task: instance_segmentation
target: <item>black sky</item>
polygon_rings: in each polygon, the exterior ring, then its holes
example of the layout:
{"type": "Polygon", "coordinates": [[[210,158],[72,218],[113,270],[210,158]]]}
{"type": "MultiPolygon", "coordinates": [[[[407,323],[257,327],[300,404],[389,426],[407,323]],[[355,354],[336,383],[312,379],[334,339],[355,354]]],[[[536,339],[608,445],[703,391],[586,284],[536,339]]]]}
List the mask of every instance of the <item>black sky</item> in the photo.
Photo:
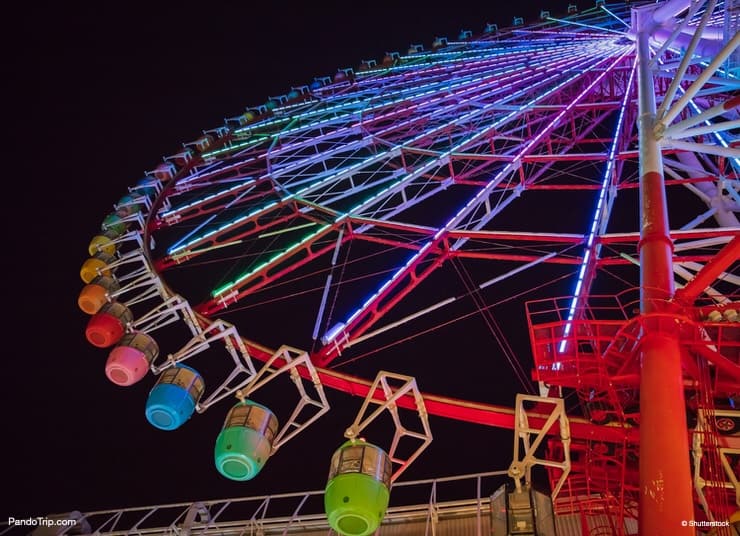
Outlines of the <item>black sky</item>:
{"type": "MultiPolygon", "coordinates": [[[[247,108],[344,67],[355,67],[364,59],[380,60],[386,51],[405,51],[411,43],[429,46],[436,36],[454,37],[463,29],[480,32],[488,22],[507,26],[515,14],[531,21],[543,8],[562,15],[569,2],[469,2],[458,0],[444,4],[429,2],[321,3],[253,2],[122,2],[33,4],[17,19],[10,20],[18,35],[5,63],[22,67],[8,82],[21,96],[6,103],[8,115],[23,117],[11,134],[24,148],[14,159],[22,170],[4,178],[14,194],[5,198],[6,262],[6,319],[2,431],[5,454],[0,458],[6,495],[0,519],[74,510],[88,510],[320,488],[324,485],[331,450],[314,452],[310,444],[320,435],[334,429],[337,445],[356,408],[337,418],[300,437],[268,465],[258,480],[241,485],[218,476],[212,463],[213,442],[222,422],[222,414],[198,416],[174,434],[154,430],[142,417],[147,385],[124,392],[104,379],[103,366],[107,353],[90,346],[84,339],[85,315],[77,309],[76,298],[83,285],[77,273],[86,256],[87,244],[114,203],[145,173],[186,143],[247,108]]],[[[417,474],[427,476],[502,469],[504,460],[470,459],[454,434],[466,433],[466,428],[454,428],[450,438],[437,430],[432,464],[417,474]]],[[[509,432],[487,431],[491,452],[511,453],[509,432]]]]}

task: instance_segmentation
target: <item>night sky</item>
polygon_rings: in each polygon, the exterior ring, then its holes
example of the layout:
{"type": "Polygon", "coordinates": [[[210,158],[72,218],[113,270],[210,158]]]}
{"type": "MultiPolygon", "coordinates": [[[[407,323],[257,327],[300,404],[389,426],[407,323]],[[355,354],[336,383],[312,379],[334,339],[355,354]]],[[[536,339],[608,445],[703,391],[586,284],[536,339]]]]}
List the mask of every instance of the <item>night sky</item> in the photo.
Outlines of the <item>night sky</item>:
{"type": "MultiPolygon", "coordinates": [[[[12,134],[24,147],[20,173],[4,178],[17,195],[6,197],[6,306],[2,425],[4,449],[1,474],[6,492],[0,519],[75,510],[81,511],[323,488],[331,453],[361,403],[330,392],[339,408],[281,450],[254,482],[238,483],[225,480],[213,468],[212,451],[226,408],[194,417],[183,429],[168,433],[154,429],[144,419],[143,406],[149,384],[122,390],[105,379],[103,368],[107,353],[87,344],[83,330],[88,317],[75,306],[83,284],[78,275],[89,241],[112,206],[145,172],[208,129],[223,125],[223,121],[290,89],[368,59],[380,60],[386,51],[406,51],[410,44],[430,45],[435,36],[455,37],[464,28],[479,33],[488,22],[508,26],[514,14],[532,21],[542,8],[562,16],[569,2],[455,2],[442,9],[429,2],[320,3],[236,2],[207,3],[129,2],[32,4],[21,18],[10,21],[23,36],[6,61],[20,67],[21,100],[5,103],[11,113],[24,112],[21,127],[12,134]],[[319,437],[334,434],[326,449],[319,437]]],[[[506,469],[511,457],[511,435],[509,431],[480,430],[435,420],[435,439],[427,463],[409,471],[409,477],[442,476],[459,473],[506,469]],[[470,455],[461,443],[486,441],[485,456],[470,455]]],[[[511,384],[508,370],[502,370],[503,383],[511,384]]]]}

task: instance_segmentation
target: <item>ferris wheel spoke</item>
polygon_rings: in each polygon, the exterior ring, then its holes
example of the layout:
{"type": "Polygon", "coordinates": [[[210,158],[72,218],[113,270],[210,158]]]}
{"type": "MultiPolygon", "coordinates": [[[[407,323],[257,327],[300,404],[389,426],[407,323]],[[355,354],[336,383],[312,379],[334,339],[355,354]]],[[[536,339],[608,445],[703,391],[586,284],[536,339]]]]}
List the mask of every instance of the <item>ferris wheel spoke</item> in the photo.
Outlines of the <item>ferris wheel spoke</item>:
{"type": "MultiPolygon", "coordinates": [[[[308,166],[321,159],[319,156],[315,156],[304,162],[298,161],[299,162],[291,161],[288,169],[284,170],[276,169],[272,170],[272,176],[275,178],[291,169],[293,169],[299,166],[303,163],[308,166]]],[[[274,157],[281,153],[290,149],[301,150],[306,145],[298,143],[300,144],[288,144],[286,147],[271,151],[271,155],[274,157]]],[[[355,147],[371,146],[370,138],[365,138],[364,140],[355,143],[355,147]]],[[[388,132],[381,132],[383,131],[374,133],[376,137],[379,136],[387,136],[388,132]]],[[[332,151],[324,151],[322,154],[323,158],[329,157],[332,151]]],[[[216,179],[215,177],[205,179],[206,180],[208,184],[212,184],[216,179]]],[[[352,148],[352,145],[343,145],[345,151],[352,148]]],[[[437,109],[435,115],[439,118],[442,110],[437,109]]],[[[355,127],[350,127],[350,133],[356,132],[355,127]]],[[[192,189],[193,187],[192,181],[189,182],[188,189],[192,189]]],[[[416,120],[418,121],[424,120],[425,116],[420,117],[416,120]]],[[[334,134],[330,133],[323,136],[328,138],[334,134]]],[[[305,142],[306,144],[315,143],[317,140],[312,141],[305,142]]],[[[240,168],[244,169],[245,164],[241,162],[240,168]]],[[[403,125],[398,125],[390,128],[399,128],[403,125]]],[[[365,128],[367,128],[368,124],[365,124],[365,128]]],[[[454,105],[450,108],[455,109],[454,105]]],[[[494,78],[492,74],[490,78],[494,78]]],[[[390,129],[386,129],[386,131],[390,131],[390,129]]],[[[203,181],[202,177],[200,180],[203,181]]]]}
{"type": "MultiPolygon", "coordinates": [[[[392,204],[393,208],[382,214],[385,218],[394,216],[422,201],[447,188],[446,174],[438,178],[439,185],[429,190],[418,190],[418,192],[413,198],[409,198],[406,194],[406,189],[409,184],[404,184],[400,191],[387,190],[387,194],[392,194],[401,193],[403,197],[402,202],[392,204]]],[[[388,203],[390,199],[389,195],[385,195],[383,199],[379,198],[379,202],[388,203]]],[[[359,207],[350,211],[350,213],[355,213],[359,212],[359,207]]],[[[483,171],[483,166],[476,168],[477,173],[483,171]]],[[[377,211],[371,214],[372,217],[377,217],[378,213],[377,211]]],[[[366,226],[356,231],[359,232],[364,232],[366,226]]],[[[456,180],[454,173],[448,179],[456,180]]],[[[418,166],[420,162],[415,162],[414,167],[418,166]]],[[[452,163],[452,155],[450,155],[449,162],[452,163]]],[[[443,166],[446,162],[440,162],[443,166]]],[[[382,205],[381,207],[376,210],[382,210],[382,205]]]]}
{"type": "MultiPolygon", "coordinates": [[[[624,92],[609,153],[609,158],[604,169],[601,187],[592,219],[590,228],[587,233],[586,246],[570,305],[567,314],[567,322],[564,328],[564,332],[566,336],[571,332],[573,320],[579,315],[583,315],[581,304],[584,295],[589,294],[596,270],[601,252],[601,245],[598,240],[599,235],[605,233],[611,213],[611,204],[608,199],[610,187],[615,177],[616,165],[616,156],[626,144],[630,137],[625,134],[635,127],[631,124],[626,124],[626,111],[632,95],[635,90],[635,75],[637,71],[637,59],[635,58],[624,92]]],[[[568,338],[564,338],[557,349],[561,353],[565,352],[568,338]]]]}
{"type": "Polygon", "coordinates": [[[259,289],[289,273],[296,268],[304,265],[332,251],[335,247],[333,240],[327,243],[324,239],[333,232],[337,232],[343,222],[332,225],[327,224],[285,249],[281,250],[275,255],[253,269],[243,273],[233,280],[218,287],[211,292],[212,299],[199,305],[195,309],[202,314],[211,315],[235,303],[250,291],[259,289]],[[249,283],[253,283],[247,291],[240,290],[249,283]],[[294,259],[289,266],[285,265],[290,259],[294,259]]]}
{"type": "MultiPolygon", "coordinates": [[[[524,194],[526,190],[531,189],[544,174],[555,164],[560,161],[559,155],[542,155],[542,159],[530,160],[526,155],[521,158],[522,164],[532,161],[541,162],[541,167],[537,170],[531,169],[525,175],[520,166],[520,181],[512,188],[511,181],[501,189],[501,196],[495,204],[490,202],[495,191],[479,206],[478,211],[483,211],[482,216],[471,215],[472,230],[480,230],[499,214],[508,205],[524,194]]],[[[561,155],[569,155],[574,147],[604,120],[612,113],[611,111],[603,113],[598,119],[592,121],[567,144],[561,150],[561,155]]],[[[613,151],[602,156],[608,163],[608,171],[614,164],[615,154],[613,151]]],[[[452,250],[459,250],[465,243],[466,239],[458,239],[451,247],[452,250]]],[[[602,184],[601,189],[603,193],[606,187],[602,184]]],[[[611,170],[606,173],[611,176],[611,170]]],[[[573,172],[569,171],[569,177],[573,172]]]]}
{"type": "MultiPolygon", "coordinates": [[[[538,172],[530,172],[506,199],[499,202],[495,210],[490,210],[490,198],[486,197],[482,203],[478,203],[477,207],[470,210],[469,219],[478,221],[473,228],[477,230],[481,228],[500,212],[503,208],[520,195],[527,185],[534,183],[555,161],[547,162],[538,172]],[[476,211],[484,210],[485,215],[479,218],[475,217],[476,211]]],[[[515,166],[524,160],[526,156],[537,144],[541,144],[544,138],[560,126],[566,116],[588,92],[608,71],[604,71],[579,97],[565,106],[560,111],[553,119],[549,119],[549,123],[544,128],[538,129],[538,133],[535,137],[519,148],[516,154],[508,166],[515,166]]],[[[571,148],[588,135],[591,129],[596,128],[600,121],[590,121],[590,126],[583,129],[569,144],[564,147],[562,152],[567,154],[571,148]]],[[[452,249],[457,249],[462,246],[462,242],[454,244],[452,249]]],[[[489,197],[493,190],[489,187],[493,182],[487,187],[489,197]]],[[[611,67],[615,67],[621,59],[613,63],[611,67]]],[[[609,114],[603,114],[602,119],[609,114]]]]}
{"type": "Polygon", "coordinates": [[[722,67],[722,65],[740,44],[740,33],[738,33],[720,50],[717,53],[713,60],[687,89],[682,91],[682,96],[659,116],[656,125],[659,134],[661,129],[665,129],[689,104],[690,100],[694,97],[704,85],[712,76],[716,72],[722,67]]]}
{"type": "MultiPolygon", "coordinates": [[[[695,31],[687,48],[685,57],[681,61],[677,74],[668,90],[666,91],[664,103],[669,103],[675,95],[678,84],[685,72],[693,56],[702,34],[703,29],[711,16],[711,11],[716,3],[716,0],[710,0],[711,9],[706,10],[699,23],[700,28],[695,31]]],[[[687,15],[677,24],[675,24],[673,29],[667,37],[663,36],[664,38],[663,42],[656,52],[651,61],[651,65],[667,51],[689,26],[690,22],[699,11],[705,0],[692,1],[688,7],[687,15]]],[[[662,115],[665,111],[665,107],[659,108],[658,116],[662,115]]]]}
{"type": "Polygon", "coordinates": [[[706,263],[684,287],[678,293],[682,299],[686,299],[692,302],[710,285],[722,275],[725,271],[728,268],[740,258],[740,235],[737,235],[729,242],[713,257],[711,262],[706,263]]]}
{"type": "MultiPolygon", "coordinates": [[[[428,256],[445,247],[446,237],[450,230],[456,227],[484,202],[490,192],[513,171],[519,160],[515,159],[495,175],[486,187],[480,190],[455,216],[439,229],[433,238],[428,242],[397,271],[376,290],[371,298],[359,308],[337,329],[333,328],[322,340],[326,346],[318,353],[317,362],[324,367],[332,360],[340,349],[340,344],[335,341],[347,341],[367,330],[380,315],[380,311],[387,309],[397,302],[430,273],[429,265],[434,269],[441,264],[444,255],[437,256],[428,263],[428,267],[418,272],[419,266],[426,261],[428,256]]],[[[605,64],[609,65],[567,106],[553,119],[547,127],[526,144],[517,156],[519,158],[532,149],[544,136],[555,128],[571,108],[594,88],[598,82],[612,70],[628,55],[632,47],[626,47],[616,59],[610,58],[602,59],[582,72],[587,72],[605,64]]],[[[453,149],[458,151],[487,132],[484,130],[473,135],[453,149]]],[[[573,80],[577,75],[554,87],[551,92],[573,80]]],[[[500,126],[495,124],[492,128],[500,126]]]]}
{"type": "MultiPolygon", "coordinates": [[[[317,207],[315,202],[305,203],[315,198],[315,191],[328,185],[333,188],[345,180],[354,181],[357,177],[356,172],[361,165],[369,166],[383,161],[387,156],[397,154],[397,150],[386,154],[376,155],[358,164],[351,165],[326,177],[321,177],[312,184],[281,199],[275,194],[272,199],[267,199],[268,203],[247,214],[225,223],[219,223],[217,228],[187,242],[178,244],[175,248],[171,249],[170,254],[186,251],[189,258],[197,256],[199,247],[208,247],[221,236],[228,235],[227,241],[240,240],[248,236],[257,234],[288,221],[295,215],[309,213],[317,207]],[[273,218],[263,223],[258,223],[271,213],[279,213],[293,206],[293,211],[287,215],[273,218]],[[247,227],[246,230],[238,231],[239,227],[247,227]]],[[[352,183],[352,188],[345,189],[333,197],[334,201],[357,195],[365,190],[394,180],[403,171],[387,172],[380,173],[380,178],[374,179],[372,172],[367,179],[362,179],[352,183]]],[[[160,260],[160,267],[171,265],[173,258],[160,260]]]]}
{"type": "MultiPolygon", "coordinates": [[[[326,150],[307,159],[301,159],[296,162],[292,162],[287,168],[274,170],[268,175],[258,180],[265,181],[278,178],[302,166],[309,167],[332,156],[332,150],[326,150]]],[[[248,181],[211,196],[206,196],[192,204],[186,205],[189,210],[200,204],[209,204],[220,197],[226,198],[231,196],[243,189],[253,187],[252,181],[248,181]]],[[[370,146],[374,143],[370,137],[366,137],[361,140],[347,144],[338,144],[334,152],[345,152],[370,146]]],[[[397,123],[381,131],[375,132],[374,136],[387,136],[391,131],[402,127],[403,123],[397,123]]],[[[165,214],[165,218],[181,217],[180,212],[185,209],[176,209],[165,214]]],[[[301,181],[292,181],[288,178],[282,181],[293,186],[301,185],[301,181]]],[[[219,210],[222,206],[216,205],[211,208],[211,211],[219,210]]],[[[371,166],[377,159],[370,159],[366,163],[371,166]]],[[[206,177],[205,179],[210,184],[214,179],[206,177]]],[[[415,121],[420,121],[430,116],[423,116],[415,121]]],[[[351,127],[351,133],[356,133],[356,127],[351,127]]],[[[316,179],[314,175],[310,175],[310,180],[316,179]]],[[[194,188],[191,182],[189,188],[194,188]]],[[[243,163],[240,167],[244,167],[243,163]]]]}
{"type": "MultiPolygon", "coordinates": [[[[251,135],[265,128],[296,121],[302,124],[292,128],[280,130],[276,135],[284,136],[294,132],[313,131],[317,126],[329,127],[333,124],[354,120],[358,114],[372,114],[390,105],[411,104],[419,97],[450,87],[447,77],[449,67],[441,66],[435,66],[415,73],[416,77],[428,77],[432,80],[425,84],[419,84],[417,78],[409,80],[399,75],[396,79],[384,79],[375,87],[370,87],[365,91],[356,91],[344,102],[335,103],[329,106],[317,106],[313,109],[302,113],[237,129],[234,134],[237,138],[243,135],[251,135]],[[394,82],[399,88],[394,90],[394,82]]],[[[479,64],[472,64],[465,73],[461,73],[455,86],[462,89],[474,82],[469,81],[477,72],[489,72],[493,61],[499,62],[495,69],[500,70],[517,61],[516,51],[507,52],[496,50],[492,53],[483,55],[479,64]]],[[[373,79],[365,80],[372,84],[373,79]]]]}
{"type": "MultiPolygon", "coordinates": [[[[262,279],[260,286],[263,286],[268,279],[264,275],[274,267],[284,262],[287,257],[307,249],[330,230],[340,227],[347,217],[344,213],[336,217],[333,224],[326,225],[303,239],[298,243],[291,246],[282,253],[261,264],[259,268],[241,275],[232,282],[222,286],[214,292],[214,299],[208,304],[204,304],[200,310],[211,313],[222,308],[246,295],[247,291],[240,289],[248,283],[256,279],[262,279]]],[[[401,180],[385,190],[394,192],[416,177],[427,172],[437,162],[432,162],[426,166],[422,166],[415,172],[407,175],[401,180]]],[[[374,197],[364,202],[349,210],[348,214],[361,214],[366,207],[374,202],[374,197]]],[[[324,247],[317,251],[312,251],[300,264],[307,262],[330,251],[330,247],[324,247]]],[[[274,278],[290,270],[286,269],[279,272],[274,278]]]]}
{"type": "Polygon", "coordinates": [[[548,16],[547,20],[554,22],[558,22],[562,23],[566,25],[571,25],[581,27],[588,28],[602,32],[606,32],[613,33],[619,35],[626,35],[626,31],[620,31],[609,28],[578,22],[571,20],[554,18],[548,16]]]}
{"type": "Polygon", "coordinates": [[[599,8],[608,14],[614,19],[621,23],[623,25],[628,28],[630,27],[628,23],[626,22],[620,17],[610,10],[603,4],[602,3],[599,7],[599,8]]]}
{"type": "MultiPolygon", "coordinates": [[[[274,202],[266,208],[260,209],[246,217],[241,217],[230,223],[219,224],[217,230],[208,232],[196,239],[180,245],[170,253],[177,253],[181,251],[187,251],[187,255],[179,255],[176,260],[180,262],[183,258],[191,258],[198,255],[197,247],[205,245],[205,249],[201,248],[201,251],[210,251],[214,238],[229,233],[230,241],[239,240],[248,234],[237,234],[233,237],[235,227],[253,222],[258,218],[264,215],[266,210],[272,210],[285,205],[285,199],[281,202],[274,202]]],[[[448,154],[444,153],[434,160],[420,167],[418,171],[410,174],[399,184],[384,190],[384,196],[393,195],[407,183],[431,169],[436,165],[446,165],[448,154]]],[[[526,107],[507,114],[500,122],[495,123],[487,129],[481,130],[453,146],[453,150],[459,150],[481,138],[485,137],[489,131],[504,125],[505,121],[522,113],[526,107]]],[[[298,191],[295,197],[304,196],[323,186],[327,183],[334,184],[333,180],[323,179],[310,186],[298,191]]],[[[346,167],[347,171],[356,169],[362,165],[368,165],[379,160],[385,155],[381,153],[362,161],[360,165],[356,164],[346,167]]],[[[410,144],[417,143],[435,131],[443,131],[449,124],[443,124],[411,140],[410,144]]],[[[482,114],[487,109],[481,108],[460,117],[454,118],[451,123],[464,122],[468,117],[482,114]]],[[[161,268],[171,265],[176,261],[173,257],[168,260],[163,260],[157,265],[161,268]]],[[[367,206],[367,202],[352,208],[349,212],[361,214],[363,206],[367,206]]],[[[556,90],[560,86],[543,93],[542,99],[556,90]]],[[[371,202],[383,200],[383,196],[376,195],[371,202]]],[[[607,60],[601,60],[590,67],[594,68],[607,60]]],[[[328,179],[339,178],[343,173],[338,173],[328,179]]],[[[320,197],[312,201],[316,202],[322,201],[320,197]]],[[[569,82],[575,79],[578,75],[574,75],[569,82]]],[[[545,79],[541,84],[547,83],[549,79],[545,79]]],[[[258,232],[254,228],[251,233],[258,232]]],[[[391,155],[396,150],[390,150],[391,155]]]]}
{"type": "MultiPolygon", "coordinates": [[[[740,46],[739,34],[735,34],[722,49],[720,39],[705,43],[704,30],[709,21],[717,17],[714,1],[709,1],[699,21],[692,27],[694,34],[688,47],[683,55],[664,98],[658,110],[655,132],[661,146],[676,153],[677,160],[665,159],[664,168],[668,175],[679,181],[707,205],[707,209],[684,223],[681,229],[695,228],[711,218],[724,227],[737,226],[738,220],[735,212],[734,187],[724,190],[726,174],[731,174],[731,169],[740,170],[740,150],[728,142],[728,132],[740,125],[736,118],[739,102],[737,97],[726,97],[727,90],[740,87],[726,71],[721,78],[715,75],[721,72],[722,63],[740,46]],[[702,56],[707,56],[709,49],[713,50],[713,60],[709,63],[702,62],[702,56]],[[704,70],[696,74],[697,64],[705,66],[704,70]],[[700,53],[696,53],[697,47],[701,40],[702,44],[700,53]],[[681,85],[683,81],[690,82],[689,86],[681,85]],[[688,174],[686,180],[678,173],[688,174]],[[679,121],[672,123],[680,115],[679,121]]],[[[662,64],[667,72],[671,72],[670,59],[663,59],[657,54],[653,60],[662,64]]],[[[667,42],[660,51],[676,49],[667,42]]],[[[690,13],[683,22],[692,18],[690,13]]]]}
{"type": "MultiPolygon", "coordinates": [[[[675,263],[673,267],[673,272],[682,280],[675,283],[677,290],[683,289],[686,284],[696,277],[696,273],[689,270],[684,267],[683,263],[675,263]]],[[[722,304],[728,304],[733,301],[725,294],[721,292],[711,285],[709,285],[703,290],[703,294],[712,299],[717,303],[722,304]]]]}
{"type": "Polygon", "coordinates": [[[722,102],[700,113],[691,116],[676,123],[665,129],[664,135],[670,137],[681,137],[692,136],[714,132],[718,132],[733,128],[737,128],[737,120],[733,121],[728,121],[714,125],[706,125],[703,127],[691,128],[729,112],[740,106],[740,97],[733,97],[722,102]]]}
{"type": "MultiPolygon", "coordinates": [[[[158,266],[164,268],[173,264],[172,254],[187,250],[190,258],[198,255],[197,247],[210,247],[214,240],[229,233],[228,241],[237,240],[261,232],[266,229],[288,220],[291,216],[282,216],[279,223],[276,219],[260,224],[259,220],[264,218],[271,213],[277,213],[293,206],[295,211],[299,211],[297,201],[328,183],[332,184],[336,181],[351,178],[356,170],[362,166],[368,166],[381,163],[389,154],[381,154],[372,156],[357,164],[350,165],[336,172],[332,171],[325,176],[319,176],[317,181],[315,177],[312,184],[282,198],[273,190],[268,191],[270,198],[249,213],[226,222],[215,222],[216,228],[186,242],[180,241],[177,246],[168,251],[169,257],[160,259],[158,266]],[[236,230],[245,226],[249,228],[243,231],[236,230]]],[[[308,211],[312,207],[306,207],[303,212],[308,211]]]]}
{"type": "MultiPolygon", "coordinates": [[[[731,147],[725,147],[713,144],[709,144],[683,141],[674,139],[664,139],[661,144],[663,147],[677,149],[695,153],[700,153],[724,157],[734,159],[740,158],[740,149],[731,147]]],[[[710,132],[718,132],[714,129],[710,129],[710,132]]]]}
{"type": "MultiPolygon", "coordinates": [[[[444,87],[450,91],[443,94],[442,98],[453,101],[460,98],[463,95],[472,91],[479,91],[482,86],[480,81],[475,79],[471,82],[467,82],[463,76],[463,80],[453,85],[456,87],[444,87]]],[[[411,106],[427,107],[438,104],[436,101],[444,102],[438,98],[429,99],[427,98],[418,103],[412,103],[411,106]]],[[[501,85],[500,74],[489,74],[485,77],[501,85]]],[[[316,125],[323,127],[324,120],[320,119],[317,124],[310,123],[303,127],[298,127],[299,130],[306,128],[315,128],[316,125]]],[[[559,55],[564,55],[565,51],[558,50],[553,58],[552,54],[547,54],[547,60],[551,61],[559,55]]],[[[371,115],[371,121],[374,119],[371,112],[376,111],[372,108],[369,109],[365,108],[362,113],[371,115]]],[[[422,88],[426,90],[418,94],[422,96],[428,93],[432,93],[435,88],[428,89],[422,88]]],[[[291,132],[282,131],[274,134],[283,136],[291,132]]],[[[497,67],[497,70],[506,72],[505,65],[497,67]]],[[[392,102],[395,105],[404,104],[403,100],[392,102]]],[[[439,116],[443,110],[435,109],[435,115],[439,116]]],[[[349,114],[346,119],[352,119],[357,116],[354,114],[349,114]]],[[[332,122],[341,122],[342,118],[332,119],[332,122]]],[[[386,103],[381,103],[381,108],[386,106],[386,103]]],[[[540,53],[544,60],[545,53],[540,53]]],[[[425,117],[421,117],[416,120],[423,120],[425,117]]],[[[363,124],[366,124],[366,120],[363,120],[363,124]]],[[[279,152],[284,149],[278,149],[279,152]]],[[[274,150],[271,154],[275,154],[274,150]]]]}
{"type": "MultiPolygon", "coordinates": [[[[740,287],[740,276],[730,273],[725,271],[720,273],[717,277],[717,279],[728,283],[736,287],[740,287]]],[[[698,272],[702,269],[704,265],[699,263],[689,261],[680,264],[688,270],[694,271],[694,273],[698,272]]]]}
{"type": "MultiPolygon", "coordinates": [[[[169,208],[160,212],[154,223],[155,228],[161,228],[176,225],[181,225],[193,219],[201,218],[205,216],[227,210],[238,204],[250,203],[265,197],[265,188],[270,188],[272,184],[268,177],[256,179],[246,178],[236,185],[226,189],[219,189],[206,195],[200,195],[194,200],[189,197],[181,202],[178,195],[170,195],[167,199],[169,208]]],[[[207,220],[189,233],[183,239],[196,232],[209,222],[207,220]]]]}

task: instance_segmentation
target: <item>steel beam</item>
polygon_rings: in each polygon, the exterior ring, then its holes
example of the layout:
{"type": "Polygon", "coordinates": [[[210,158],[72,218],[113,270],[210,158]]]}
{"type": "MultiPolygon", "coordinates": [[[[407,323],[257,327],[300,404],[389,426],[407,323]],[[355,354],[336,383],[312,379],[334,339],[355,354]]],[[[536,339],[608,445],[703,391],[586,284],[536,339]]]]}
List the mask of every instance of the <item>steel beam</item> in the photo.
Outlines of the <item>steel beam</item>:
{"type": "MultiPolygon", "coordinates": [[[[684,523],[694,518],[692,484],[688,453],[689,449],[680,347],[677,333],[664,331],[656,327],[643,330],[639,343],[641,365],[640,392],[639,533],[654,536],[694,535],[695,530],[684,523]]],[[[649,42],[654,26],[655,6],[633,9],[633,20],[636,24],[638,63],[640,198],[640,239],[639,246],[641,273],[641,314],[648,315],[661,311],[674,292],[672,252],[661,152],[653,131],[656,118],[656,105],[649,42]]]]}

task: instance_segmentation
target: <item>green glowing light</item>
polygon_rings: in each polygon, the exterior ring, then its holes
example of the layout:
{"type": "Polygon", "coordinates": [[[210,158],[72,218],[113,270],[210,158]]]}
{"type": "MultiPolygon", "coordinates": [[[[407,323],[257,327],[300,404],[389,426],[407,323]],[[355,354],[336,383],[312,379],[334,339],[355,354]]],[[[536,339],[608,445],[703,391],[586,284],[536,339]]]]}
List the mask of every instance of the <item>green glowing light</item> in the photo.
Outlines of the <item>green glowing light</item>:
{"type": "Polygon", "coordinates": [[[323,232],[332,227],[332,224],[326,224],[316,231],[308,235],[298,242],[293,244],[283,251],[279,253],[250,271],[243,274],[233,281],[218,288],[210,294],[214,298],[224,293],[261,270],[266,267],[287,256],[307,242],[320,236],[323,232]]]}

